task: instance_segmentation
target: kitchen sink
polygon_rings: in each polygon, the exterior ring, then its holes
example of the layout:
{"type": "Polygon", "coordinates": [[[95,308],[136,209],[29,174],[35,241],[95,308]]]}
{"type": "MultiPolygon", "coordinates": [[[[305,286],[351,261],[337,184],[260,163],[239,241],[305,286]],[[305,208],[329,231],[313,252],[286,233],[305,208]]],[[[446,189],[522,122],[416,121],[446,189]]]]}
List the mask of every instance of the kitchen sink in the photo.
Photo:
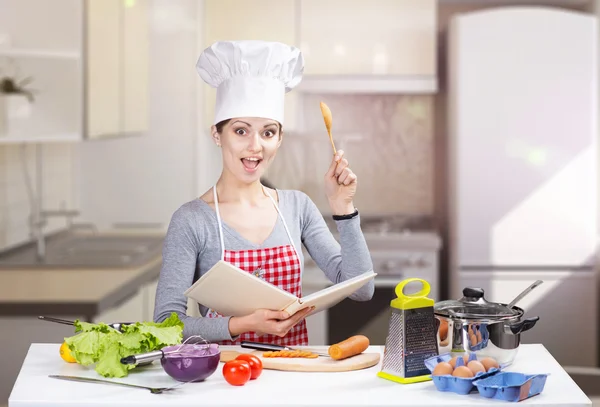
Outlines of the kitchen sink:
{"type": "Polygon", "coordinates": [[[160,255],[164,236],[160,234],[104,233],[93,233],[71,232],[67,231],[46,237],[46,252],[43,259],[38,260],[36,255],[37,249],[36,243],[34,242],[0,253],[0,269],[39,268],[57,269],[72,268],[128,268],[141,266],[160,255]]]}

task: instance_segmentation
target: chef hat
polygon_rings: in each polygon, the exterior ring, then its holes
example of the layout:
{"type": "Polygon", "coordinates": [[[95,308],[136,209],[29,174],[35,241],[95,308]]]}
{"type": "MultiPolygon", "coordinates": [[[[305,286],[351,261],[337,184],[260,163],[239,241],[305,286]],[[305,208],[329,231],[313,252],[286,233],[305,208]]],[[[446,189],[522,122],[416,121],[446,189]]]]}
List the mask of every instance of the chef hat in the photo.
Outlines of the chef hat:
{"type": "Polygon", "coordinates": [[[277,42],[247,40],[245,41],[219,41],[204,50],[200,56],[196,65],[197,72],[206,83],[217,89],[214,124],[236,117],[261,117],[275,120],[283,124],[284,114],[284,95],[300,83],[304,67],[303,57],[299,49],[277,42]]]}

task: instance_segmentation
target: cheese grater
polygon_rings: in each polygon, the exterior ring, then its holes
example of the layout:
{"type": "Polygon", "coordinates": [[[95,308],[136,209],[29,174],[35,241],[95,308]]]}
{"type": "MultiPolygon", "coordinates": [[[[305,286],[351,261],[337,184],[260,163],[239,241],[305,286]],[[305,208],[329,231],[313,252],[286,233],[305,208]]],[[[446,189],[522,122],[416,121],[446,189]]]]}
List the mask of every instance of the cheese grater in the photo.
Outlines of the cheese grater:
{"type": "Polygon", "coordinates": [[[417,278],[409,278],[399,283],[395,288],[396,298],[391,301],[391,314],[381,370],[377,375],[382,378],[405,384],[431,380],[431,374],[423,361],[439,354],[436,332],[436,322],[433,309],[434,300],[427,297],[430,291],[430,286],[427,281],[417,278]],[[407,296],[403,291],[406,285],[413,282],[420,282],[424,287],[418,292],[407,296]]]}

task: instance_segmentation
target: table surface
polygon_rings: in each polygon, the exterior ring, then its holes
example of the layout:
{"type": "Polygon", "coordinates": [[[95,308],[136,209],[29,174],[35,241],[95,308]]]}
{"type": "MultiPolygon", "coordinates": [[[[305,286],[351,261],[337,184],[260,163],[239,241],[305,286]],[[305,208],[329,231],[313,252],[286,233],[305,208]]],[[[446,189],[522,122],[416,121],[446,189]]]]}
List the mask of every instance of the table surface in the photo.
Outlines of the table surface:
{"type": "MultiPolygon", "coordinates": [[[[265,370],[259,378],[242,386],[230,386],[223,378],[220,365],[216,372],[203,382],[185,384],[173,391],[161,394],[151,394],[148,390],[109,385],[65,381],[49,378],[48,375],[70,375],[100,378],[92,368],[65,363],[58,354],[60,344],[42,344],[36,343],[31,345],[9,399],[9,407],[26,407],[91,406],[108,405],[112,407],[168,405],[187,406],[286,406],[386,406],[515,405],[515,403],[486,399],[476,392],[466,395],[438,391],[432,381],[412,384],[400,384],[379,378],[377,374],[382,364],[366,369],[348,372],[289,372],[265,370]]],[[[586,406],[593,405],[590,400],[544,347],[539,344],[522,345],[515,361],[506,371],[515,371],[523,373],[549,373],[544,390],[540,395],[521,401],[518,405],[586,406]]],[[[179,384],[163,372],[160,362],[156,361],[149,366],[136,368],[125,378],[112,380],[153,387],[167,387],[179,384]]],[[[383,346],[373,346],[367,352],[383,352],[383,346]]],[[[222,346],[223,350],[227,349],[242,350],[238,347],[222,346]]]]}

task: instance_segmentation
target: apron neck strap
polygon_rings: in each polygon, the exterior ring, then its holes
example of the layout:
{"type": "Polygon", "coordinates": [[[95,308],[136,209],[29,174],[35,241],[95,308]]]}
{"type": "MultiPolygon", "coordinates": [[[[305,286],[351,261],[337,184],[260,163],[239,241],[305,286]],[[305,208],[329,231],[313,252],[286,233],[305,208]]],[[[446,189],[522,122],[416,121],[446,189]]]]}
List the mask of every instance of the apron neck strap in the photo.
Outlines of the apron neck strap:
{"type": "MultiPolygon", "coordinates": [[[[218,202],[218,197],[216,183],[213,187],[213,196],[217,218],[221,248],[221,260],[224,260],[225,247],[222,226],[222,222],[219,209],[218,202]]],[[[264,193],[268,196],[275,207],[282,222],[292,246],[296,252],[298,256],[298,252],[295,246],[293,239],[283,216],[276,201],[275,200],[265,187],[265,186],[261,184],[264,193]]]]}
{"type": "Polygon", "coordinates": [[[213,187],[213,196],[217,218],[219,233],[221,249],[221,260],[223,260],[225,251],[224,240],[222,226],[222,222],[218,205],[218,200],[216,184],[213,187]]]}

